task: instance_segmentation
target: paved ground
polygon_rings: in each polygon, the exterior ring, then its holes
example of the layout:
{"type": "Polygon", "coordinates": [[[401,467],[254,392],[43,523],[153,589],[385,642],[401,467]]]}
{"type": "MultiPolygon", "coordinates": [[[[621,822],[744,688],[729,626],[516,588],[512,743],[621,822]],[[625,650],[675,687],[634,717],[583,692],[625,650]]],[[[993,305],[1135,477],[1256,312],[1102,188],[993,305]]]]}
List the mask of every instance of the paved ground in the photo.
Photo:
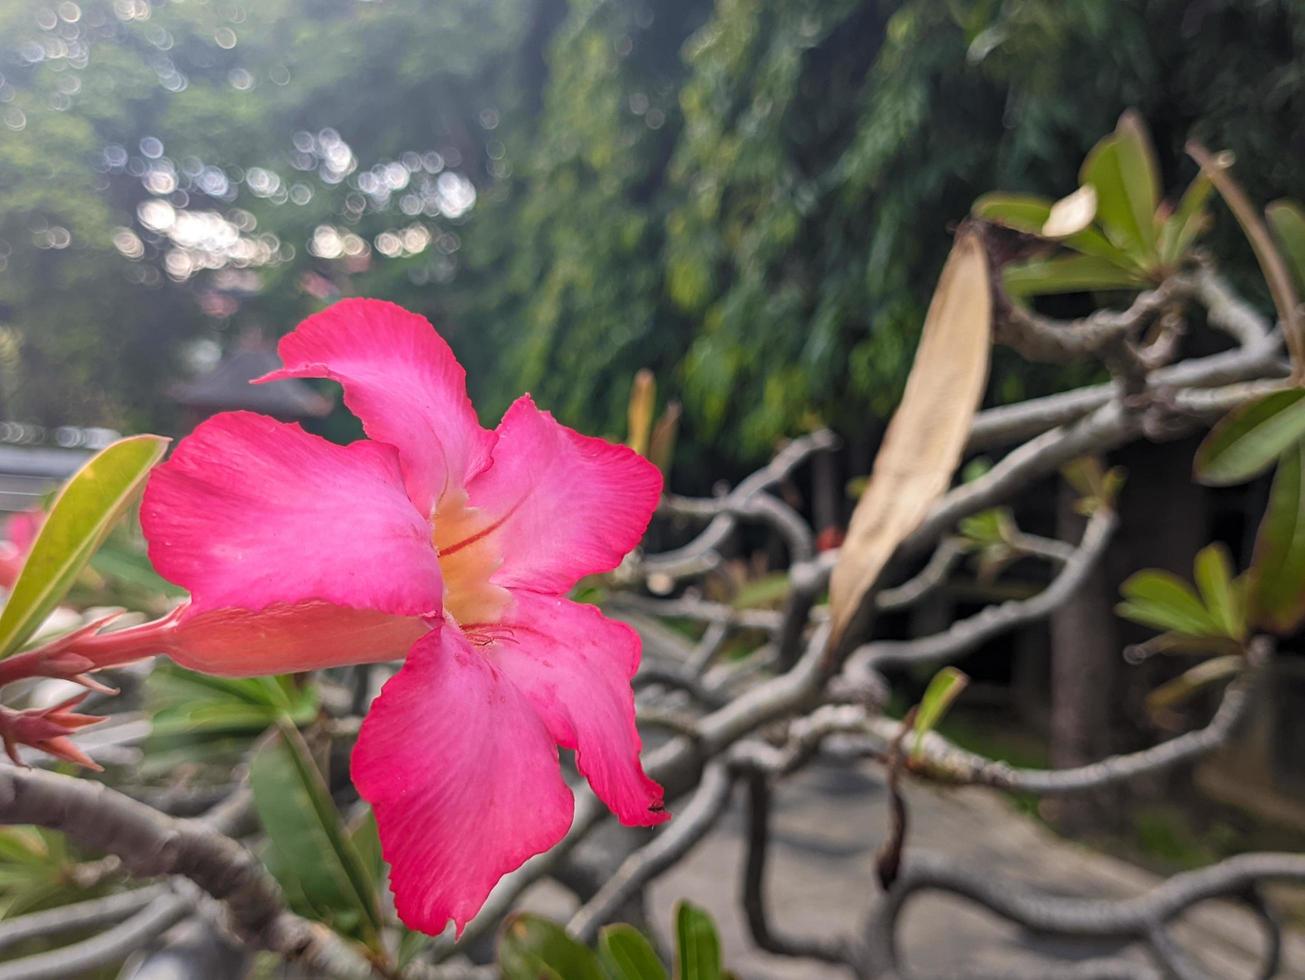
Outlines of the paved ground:
{"type": "MultiPolygon", "coordinates": [[[[879,781],[856,769],[828,767],[810,770],[784,783],[777,798],[769,888],[772,908],[792,932],[823,933],[853,929],[861,920],[874,893],[873,858],[886,827],[885,800],[879,781]]],[[[952,855],[959,861],[1064,894],[1105,897],[1139,894],[1158,880],[1144,871],[1058,839],[1036,822],[1014,815],[1000,795],[977,789],[941,791],[914,785],[908,787],[913,846],[952,855]]],[[[740,794],[721,823],[682,864],[656,883],[651,891],[656,922],[669,923],[674,900],[684,896],[709,908],[719,921],[728,965],[744,980],[820,980],[847,976],[842,970],[769,956],[752,948],[736,897],[743,849],[740,794]]],[[[1038,964],[1037,950],[1055,949],[1059,955],[1085,957],[1110,950],[1051,943],[1031,936],[959,900],[926,895],[917,899],[903,919],[902,946],[907,966],[923,974],[942,974],[966,965],[1000,974],[1014,963],[1038,964]]],[[[1253,976],[1260,935],[1250,915],[1232,905],[1211,902],[1195,911],[1176,931],[1176,938],[1201,959],[1212,976],[1233,980],[1253,976]]],[[[1281,977],[1305,977],[1305,939],[1290,937],[1281,977]]],[[[1126,951],[1146,963],[1141,950],[1126,951]]]]}

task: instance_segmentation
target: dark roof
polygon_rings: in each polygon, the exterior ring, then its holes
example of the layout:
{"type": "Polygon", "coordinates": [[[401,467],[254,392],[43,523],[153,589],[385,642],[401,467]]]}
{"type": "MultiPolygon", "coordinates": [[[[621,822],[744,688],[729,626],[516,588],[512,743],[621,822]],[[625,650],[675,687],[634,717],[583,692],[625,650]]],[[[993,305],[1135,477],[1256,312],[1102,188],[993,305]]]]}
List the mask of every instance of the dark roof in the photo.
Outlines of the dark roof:
{"type": "Polygon", "coordinates": [[[209,372],[191,381],[174,385],[169,393],[175,400],[186,406],[207,411],[237,410],[242,409],[260,412],[284,419],[324,416],[331,411],[334,402],[297,378],[258,385],[249,384],[252,380],[280,368],[282,363],[271,350],[242,347],[225,357],[209,372]]]}

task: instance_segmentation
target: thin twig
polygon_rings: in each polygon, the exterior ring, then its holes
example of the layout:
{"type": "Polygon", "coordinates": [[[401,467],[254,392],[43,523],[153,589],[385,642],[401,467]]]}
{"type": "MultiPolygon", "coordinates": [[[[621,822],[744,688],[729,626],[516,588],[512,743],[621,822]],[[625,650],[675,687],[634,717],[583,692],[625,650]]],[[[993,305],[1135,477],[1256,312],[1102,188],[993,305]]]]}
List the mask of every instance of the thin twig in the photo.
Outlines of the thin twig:
{"type": "Polygon", "coordinates": [[[649,843],[629,856],[602,887],[570,920],[567,929],[583,942],[593,942],[599,927],[610,919],[628,899],[685,855],[715,824],[728,803],[732,779],[726,766],[720,762],[707,765],[697,790],[689,802],[677,813],[676,818],[649,843]]]}
{"type": "Polygon", "coordinates": [[[180,896],[168,892],[160,895],[125,921],[102,933],[64,947],[0,964],[0,980],[62,980],[88,972],[109,963],[120,961],[188,915],[191,909],[190,903],[180,896]]]}
{"type": "Polygon", "coordinates": [[[47,936],[119,922],[143,909],[157,899],[169,894],[167,887],[161,884],[147,886],[94,899],[27,914],[0,923],[0,950],[31,938],[47,936]]]}
{"type": "Polygon", "coordinates": [[[853,653],[849,660],[881,672],[888,668],[939,664],[955,660],[993,637],[1022,625],[1044,618],[1064,604],[1076,593],[1103,555],[1117,523],[1115,514],[1103,506],[1094,513],[1073,556],[1066,561],[1057,576],[1046,589],[1029,599],[1011,601],[985,608],[973,616],[958,621],[942,632],[913,640],[897,641],[881,640],[865,645],[853,653]]]}

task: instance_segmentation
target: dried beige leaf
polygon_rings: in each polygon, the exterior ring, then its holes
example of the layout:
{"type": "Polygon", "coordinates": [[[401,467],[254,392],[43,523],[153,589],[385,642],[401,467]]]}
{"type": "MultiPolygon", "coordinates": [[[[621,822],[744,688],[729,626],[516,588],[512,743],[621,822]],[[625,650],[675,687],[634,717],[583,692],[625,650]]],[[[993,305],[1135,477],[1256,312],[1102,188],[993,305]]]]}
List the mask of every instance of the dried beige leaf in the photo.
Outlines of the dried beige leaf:
{"type": "Polygon", "coordinates": [[[830,584],[832,644],[838,646],[897,546],[920,524],[936,500],[946,491],[957,467],[986,383],[991,348],[992,304],[987,257],[978,233],[964,230],[957,237],[931,301],[914,362],[901,403],[890,422],[865,491],[856,508],[830,584]]]}
{"type": "Polygon", "coordinates": [[[1091,225],[1097,211],[1097,193],[1093,184],[1085,184],[1072,193],[1054,203],[1042,228],[1042,236],[1049,238],[1066,238],[1084,230],[1091,225]]]}

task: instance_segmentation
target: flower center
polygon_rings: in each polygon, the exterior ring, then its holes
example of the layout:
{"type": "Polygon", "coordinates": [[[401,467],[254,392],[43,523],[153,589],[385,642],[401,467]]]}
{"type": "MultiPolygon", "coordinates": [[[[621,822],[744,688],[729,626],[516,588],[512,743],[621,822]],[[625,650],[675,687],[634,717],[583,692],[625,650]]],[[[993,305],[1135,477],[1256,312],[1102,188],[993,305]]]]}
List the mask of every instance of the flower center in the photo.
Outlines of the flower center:
{"type": "Polygon", "coordinates": [[[496,524],[475,508],[468,506],[464,492],[450,492],[439,502],[434,517],[433,543],[437,551],[444,583],[444,609],[459,625],[468,630],[495,623],[501,618],[511,600],[508,590],[490,583],[490,578],[502,563],[502,556],[493,534],[496,524]]]}

